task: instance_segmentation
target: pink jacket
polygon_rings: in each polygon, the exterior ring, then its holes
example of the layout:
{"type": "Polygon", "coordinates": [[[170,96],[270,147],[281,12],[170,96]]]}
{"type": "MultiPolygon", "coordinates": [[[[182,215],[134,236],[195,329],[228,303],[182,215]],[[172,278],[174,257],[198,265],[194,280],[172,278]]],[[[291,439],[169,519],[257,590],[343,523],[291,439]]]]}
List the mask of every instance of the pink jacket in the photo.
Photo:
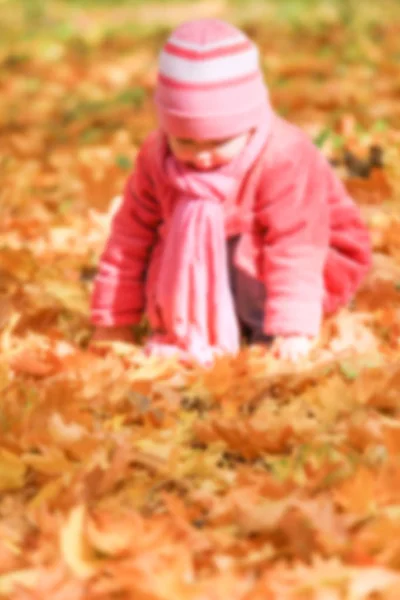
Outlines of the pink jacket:
{"type": "MultiPolygon", "coordinates": [[[[264,282],[267,290],[264,329],[270,335],[300,334],[312,336],[318,334],[322,313],[331,313],[350,301],[371,264],[371,250],[368,232],[361,219],[358,209],[324,157],[298,127],[276,116],[264,151],[241,190],[239,214],[228,205],[225,209],[226,237],[243,233],[236,265],[264,282]]],[[[138,323],[146,308],[146,279],[152,251],[163,232],[163,225],[171,213],[174,198],[156,177],[153,159],[157,132],[153,132],[145,141],[137,157],[136,167],[127,182],[122,203],[113,220],[111,233],[101,258],[92,298],[92,323],[104,326],[138,323]]]]}

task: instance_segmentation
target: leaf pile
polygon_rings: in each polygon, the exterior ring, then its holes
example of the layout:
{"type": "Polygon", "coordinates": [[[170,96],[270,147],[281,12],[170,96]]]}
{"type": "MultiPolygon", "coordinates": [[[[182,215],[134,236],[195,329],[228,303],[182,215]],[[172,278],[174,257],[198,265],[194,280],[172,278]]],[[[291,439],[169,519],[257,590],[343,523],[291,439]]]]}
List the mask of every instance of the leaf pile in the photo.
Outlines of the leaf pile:
{"type": "Polygon", "coordinates": [[[113,8],[50,2],[6,2],[0,3],[0,208],[0,597],[9,600],[226,600],[397,600],[400,587],[400,140],[400,48],[399,7],[395,1],[357,11],[352,2],[322,3],[302,0],[294,11],[271,0],[264,18],[239,4],[220,4],[221,15],[238,20],[259,44],[273,102],[280,112],[306,129],[333,164],[358,203],[370,228],[374,249],[374,266],[352,306],[326,321],[314,356],[295,367],[274,360],[260,347],[244,348],[236,359],[221,358],[210,371],[143,356],[140,347],[118,344],[89,347],[88,300],[97,263],[122,186],[143,138],[155,123],[151,100],[159,49],[167,34],[161,5],[153,5],[154,24],[140,23],[138,6],[122,3],[113,8]]]}

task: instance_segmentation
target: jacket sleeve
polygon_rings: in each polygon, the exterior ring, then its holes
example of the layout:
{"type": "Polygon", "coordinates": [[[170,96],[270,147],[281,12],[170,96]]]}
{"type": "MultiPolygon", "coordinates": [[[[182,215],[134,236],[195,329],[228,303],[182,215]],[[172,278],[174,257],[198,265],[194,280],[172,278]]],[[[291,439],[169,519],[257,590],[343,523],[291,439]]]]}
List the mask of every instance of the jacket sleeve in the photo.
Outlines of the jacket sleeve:
{"type": "Polygon", "coordinates": [[[330,248],[325,267],[325,289],[324,312],[328,314],[347,304],[353,297],[372,265],[372,250],[371,241],[368,229],[362,219],[359,208],[349,195],[343,183],[331,171],[330,184],[330,194],[329,198],[331,227],[330,234],[330,248]]]}
{"type": "Polygon", "coordinates": [[[314,336],[318,334],[322,320],[324,289],[324,266],[328,252],[330,232],[329,212],[326,175],[322,156],[309,140],[301,138],[297,144],[286,152],[281,152],[281,157],[273,162],[264,174],[257,217],[263,232],[262,260],[264,281],[266,286],[266,301],[264,323],[264,332],[269,335],[301,335],[314,336]]]}
{"type": "Polygon", "coordinates": [[[153,193],[151,181],[147,172],[145,152],[142,148],[137,157],[135,169],[126,184],[122,202],[112,221],[111,231],[104,250],[101,256],[91,301],[91,322],[97,325],[106,326],[137,324],[142,316],[145,304],[145,278],[151,251],[156,239],[158,226],[161,220],[161,208],[153,193]]]}

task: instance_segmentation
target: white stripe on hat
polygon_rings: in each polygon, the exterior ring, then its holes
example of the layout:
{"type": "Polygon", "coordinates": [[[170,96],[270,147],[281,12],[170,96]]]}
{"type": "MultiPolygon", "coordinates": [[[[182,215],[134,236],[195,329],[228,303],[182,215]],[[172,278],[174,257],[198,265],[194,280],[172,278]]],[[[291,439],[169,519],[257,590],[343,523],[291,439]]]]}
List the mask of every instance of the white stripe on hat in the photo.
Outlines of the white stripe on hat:
{"type": "Polygon", "coordinates": [[[166,77],[180,82],[200,84],[205,83],[211,83],[239,78],[254,73],[258,68],[258,53],[257,48],[253,47],[245,51],[231,56],[231,55],[215,58],[210,58],[203,61],[197,61],[175,56],[167,52],[162,51],[159,62],[159,72],[166,77]]]}
{"type": "Polygon", "coordinates": [[[241,34],[230,37],[226,39],[206,44],[198,44],[189,42],[185,40],[180,39],[179,37],[171,36],[168,41],[173,44],[184,49],[196,51],[201,52],[207,52],[213,50],[227,47],[232,46],[249,40],[245,35],[241,34]]]}

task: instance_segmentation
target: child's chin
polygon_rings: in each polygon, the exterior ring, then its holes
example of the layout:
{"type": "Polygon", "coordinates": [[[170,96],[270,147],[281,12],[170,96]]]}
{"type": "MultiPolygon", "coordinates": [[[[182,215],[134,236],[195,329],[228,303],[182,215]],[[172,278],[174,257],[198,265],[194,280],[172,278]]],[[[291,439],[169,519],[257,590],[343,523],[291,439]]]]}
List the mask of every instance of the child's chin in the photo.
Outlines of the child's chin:
{"type": "Polygon", "coordinates": [[[217,165],[212,164],[210,165],[194,165],[195,168],[201,171],[209,171],[215,169],[217,165]]]}
{"type": "Polygon", "coordinates": [[[225,164],[227,163],[218,163],[216,162],[208,165],[202,164],[198,164],[192,163],[191,167],[199,171],[204,171],[204,172],[216,170],[220,168],[225,164]]]}

